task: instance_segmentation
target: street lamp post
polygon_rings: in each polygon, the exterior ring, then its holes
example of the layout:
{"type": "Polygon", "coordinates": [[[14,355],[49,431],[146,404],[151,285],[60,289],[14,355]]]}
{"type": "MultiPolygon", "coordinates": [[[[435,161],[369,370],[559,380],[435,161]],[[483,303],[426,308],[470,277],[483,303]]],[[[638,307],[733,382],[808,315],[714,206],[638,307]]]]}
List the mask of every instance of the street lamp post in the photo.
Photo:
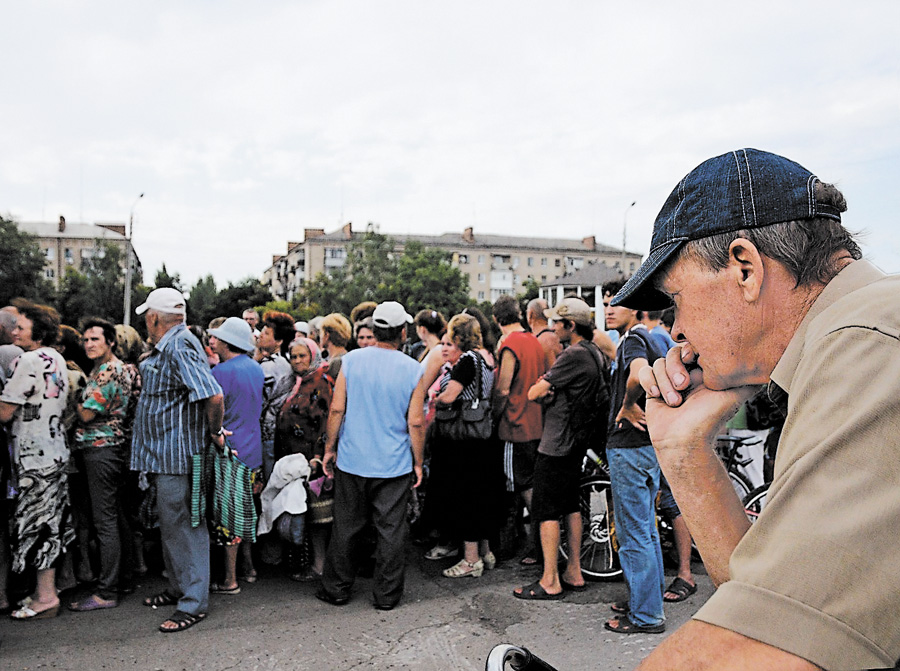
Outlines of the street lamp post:
{"type": "Polygon", "coordinates": [[[624,277],[625,273],[626,242],[627,220],[627,216],[630,209],[636,205],[636,201],[633,201],[626,209],[623,218],[623,241],[621,259],[621,269],[624,277]]]}
{"type": "Polygon", "coordinates": [[[132,267],[132,249],[133,219],[134,211],[140,200],[144,197],[144,193],[140,193],[132,206],[130,213],[128,232],[126,239],[126,267],[124,297],[124,311],[123,324],[127,326],[130,325],[131,317],[131,287],[133,270],[132,267]]]}

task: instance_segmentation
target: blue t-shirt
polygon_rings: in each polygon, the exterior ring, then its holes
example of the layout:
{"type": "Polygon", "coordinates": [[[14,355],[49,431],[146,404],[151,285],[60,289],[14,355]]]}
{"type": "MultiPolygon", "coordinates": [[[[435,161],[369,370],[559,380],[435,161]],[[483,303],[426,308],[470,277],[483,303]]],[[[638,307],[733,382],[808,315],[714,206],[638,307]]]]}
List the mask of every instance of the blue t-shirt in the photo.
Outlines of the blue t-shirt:
{"type": "Polygon", "coordinates": [[[363,477],[390,478],[410,473],[413,467],[410,437],[408,431],[407,417],[411,396],[424,371],[419,363],[401,351],[373,346],[352,351],[342,357],[341,374],[345,377],[347,398],[345,415],[338,440],[337,465],[341,471],[363,477]]]}
{"type": "Polygon", "coordinates": [[[233,434],[226,439],[233,450],[237,450],[238,458],[251,468],[259,468],[262,464],[262,451],[260,418],[262,410],[262,402],[264,374],[260,365],[248,356],[239,355],[219,364],[212,369],[212,374],[223,389],[225,411],[222,426],[233,434]]]}
{"type": "Polygon", "coordinates": [[[667,352],[676,344],[667,330],[662,325],[658,325],[649,331],[650,337],[657,346],[658,351],[667,352]]]}
{"type": "MultiPolygon", "coordinates": [[[[639,324],[625,333],[618,346],[616,359],[617,365],[612,377],[609,428],[607,448],[642,447],[652,444],[648,432],[639,430],[626,420],[616,423],[615,419],[622,407],[625,397],[626,385],[632,361],[639,358],[645,359],[651,364],[658,358],[664,356],[664,352],[659,351],[653,342],[646,328],[639,324]]],[[[642,391],[637,402],[641,408],[645,408],[646,396],[642,391]]]]}

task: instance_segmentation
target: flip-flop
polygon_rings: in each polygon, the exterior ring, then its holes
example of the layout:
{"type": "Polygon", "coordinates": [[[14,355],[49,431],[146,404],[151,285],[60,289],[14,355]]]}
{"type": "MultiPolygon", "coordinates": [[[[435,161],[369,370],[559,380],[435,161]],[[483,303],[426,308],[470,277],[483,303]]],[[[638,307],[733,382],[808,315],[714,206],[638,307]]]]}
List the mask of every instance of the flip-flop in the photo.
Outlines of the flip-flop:
{"type": "Polygon", "coordinates": [[[550,594],[545,590],[539,580],[521,588],[521,591],[514,591],[513,595],[517,598],[525,600],[558,600],[564,598],[565,591],[555,594],[550,594]]]}
{"type": "Polygon", "coordinates": [[[604,623],[604,628],[615,633],[630,634],[651,634],[664,633],[666,628],[665,622],[653,625],[639,625],[630,620],[629,615],[623,615],[614,619],[604,623]]]}
{"type": "Polygon", "coordinates": [[[146,598],[142,602],[144,606],[155,608],[177,604],[180,598],[166,591],[162,592],[146,598]]]}
{"type": "Polygon", "coordinates": [[[666,590],[667,593],[672,593],[677,596],[674,598],[666,598],[664,595],[664,601],[671,603],[683,601],[696,592],[697,588],[696,584],[692,585],[680,577],[676,577],[671,583],[666,590]]]}
{"type": "Polygon", "coordinates": [[[102,609],[116,608],[119,605],[117,600],[104,600],[93,594],[80,600],[72,602],[68,606],[69,610],[77,612],[84,612],[102,609]]]}
{"type": "Polygon", "coordinates": [[[528,554],[520,559],[519,564],[522,566],[529,567],[536,566],[540,563],[539,559],[529,554],[528,554]]]}
{"type": "Polygon", "coordinates": [[[629,601],[618,601],[610,605],[610,609],[614,612],[620,614],[626,614],[630,612],[629,601]]]}
{"type": "Polygon", "coordinates": [[[575,585],[564,580],[560,579],[563,590],[567,591],[580,592],[584,591],[588,588],[587,584],[575,585]]]}
{"type": "Polygon", "coordinates": [[[177,610],[170,617],[159,626],[159,631],[163,633],[174,633],[186,630],[206,618],[206,613],[191,614],[177,610]],[[167,622],[171,622],[175,624],[176,628],[164,628],[163,625],[167,622]]]}
{"type": "Polygon", "coordinates": [[[215,583],[210,584],[210,594],[229,595],[237,595],[241,593],[241,588],[238,584],[233,588],[227,588],[215,583]]]}

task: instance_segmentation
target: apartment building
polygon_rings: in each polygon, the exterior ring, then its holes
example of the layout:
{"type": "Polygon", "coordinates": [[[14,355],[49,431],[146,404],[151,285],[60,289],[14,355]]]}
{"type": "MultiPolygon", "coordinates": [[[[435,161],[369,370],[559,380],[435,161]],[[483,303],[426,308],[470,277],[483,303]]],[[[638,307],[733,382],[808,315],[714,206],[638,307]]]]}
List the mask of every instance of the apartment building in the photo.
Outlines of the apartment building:
{"type": "MultiPolygon", "coordinates": [[[[416,241],[428,248],[438,248],[451,253],[453,265],[469,278],[470,297],[476,301],[495,301],[500,295],[521,293],[527,279],[532,278],[540,284],[546,284],[591,264],[601,263],[618,270],[624,264],[624,272],[629,275],[640,266],[642,255],[597,243],[593,235],[580,239],[527,237],[476,233],[473,227],[467,227],[460,233],[447,233],[440,235],[388,234],[395,242],[398,253],[410,241],[416,241]]],[[[344,264],[348,244],[365,236],[365,231],[354,231],[350,222],[339,229],[326,233],[324,229],[305,229],[302,241],[288,241],[286,254],[273,256],[272,265],[264,272],[262,280],[277,300],[292,300],[305,283],[321,273],[328,273],[344,264]]]]}
{"type": "MultiPolygon", "coordinates": [[[[38,243],[45,255],[45,276],[57,289],[69,266],[81,270],[90,258],[104,252],[102,243],[111,244],[121,249],[123,261],[129,246],[126,236],[126,228],[124,224],[103,224],[67,223],[64,217],[60,216],[58,223],[36,222],[25,222],[17,224],[20,230],[36,236],[38,243]]],[[[142,282],[142,268],[138,256],[131,247],[132,271],[137,282],[142,282]]]]}

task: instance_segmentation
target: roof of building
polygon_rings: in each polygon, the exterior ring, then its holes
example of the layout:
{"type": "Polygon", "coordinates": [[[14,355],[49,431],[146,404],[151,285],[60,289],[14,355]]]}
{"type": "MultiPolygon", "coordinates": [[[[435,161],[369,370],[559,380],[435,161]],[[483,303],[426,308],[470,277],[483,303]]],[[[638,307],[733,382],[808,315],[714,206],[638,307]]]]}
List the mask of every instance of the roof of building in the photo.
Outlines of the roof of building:
{"type": "Polygon", "coordinates": [[[542,287],[587,287],[602,286],[616,280],[623,279],[623,274],[620,269],[607,266],[605,262],[590,262],[580,269],[572,273],[564,275],[552,280],[542,283],[542,287]]]}
{"type": "MultiPolygon", "coordinates": [[[[491,247],[505,249],[541,250],[548,251],[621,253],[621,249],[597,243],[593,244],[593,249],[586,247],[582,239],[529,237],[506,235],[482,234],[473,234],[467,239],[465,233],[446,233],[439,235],[426,235],[399,233],[388,233],[387,236],[402,242],[417,241],[427,246],[432,245],[447,247],[491,247]]],[[[309,239],[313,241],[347,241],[347,226],[309,239]]],[[[352,231],[352,240],[364,238],[365,232],[352,231]]],[[[640,257],[643,255],[633,252],[625,252],[628,257],[640,257]]]]}
{"type": "Polygon", "coordinates": [[[99,225],[84,223],[74,223],[66,222],[64,231],[60,232],[58,222],[22,222],[17,224],[20,230],[42,238],[100,239],[117,240],[123,241],[126,239],[124,235],[99,225]]]}

